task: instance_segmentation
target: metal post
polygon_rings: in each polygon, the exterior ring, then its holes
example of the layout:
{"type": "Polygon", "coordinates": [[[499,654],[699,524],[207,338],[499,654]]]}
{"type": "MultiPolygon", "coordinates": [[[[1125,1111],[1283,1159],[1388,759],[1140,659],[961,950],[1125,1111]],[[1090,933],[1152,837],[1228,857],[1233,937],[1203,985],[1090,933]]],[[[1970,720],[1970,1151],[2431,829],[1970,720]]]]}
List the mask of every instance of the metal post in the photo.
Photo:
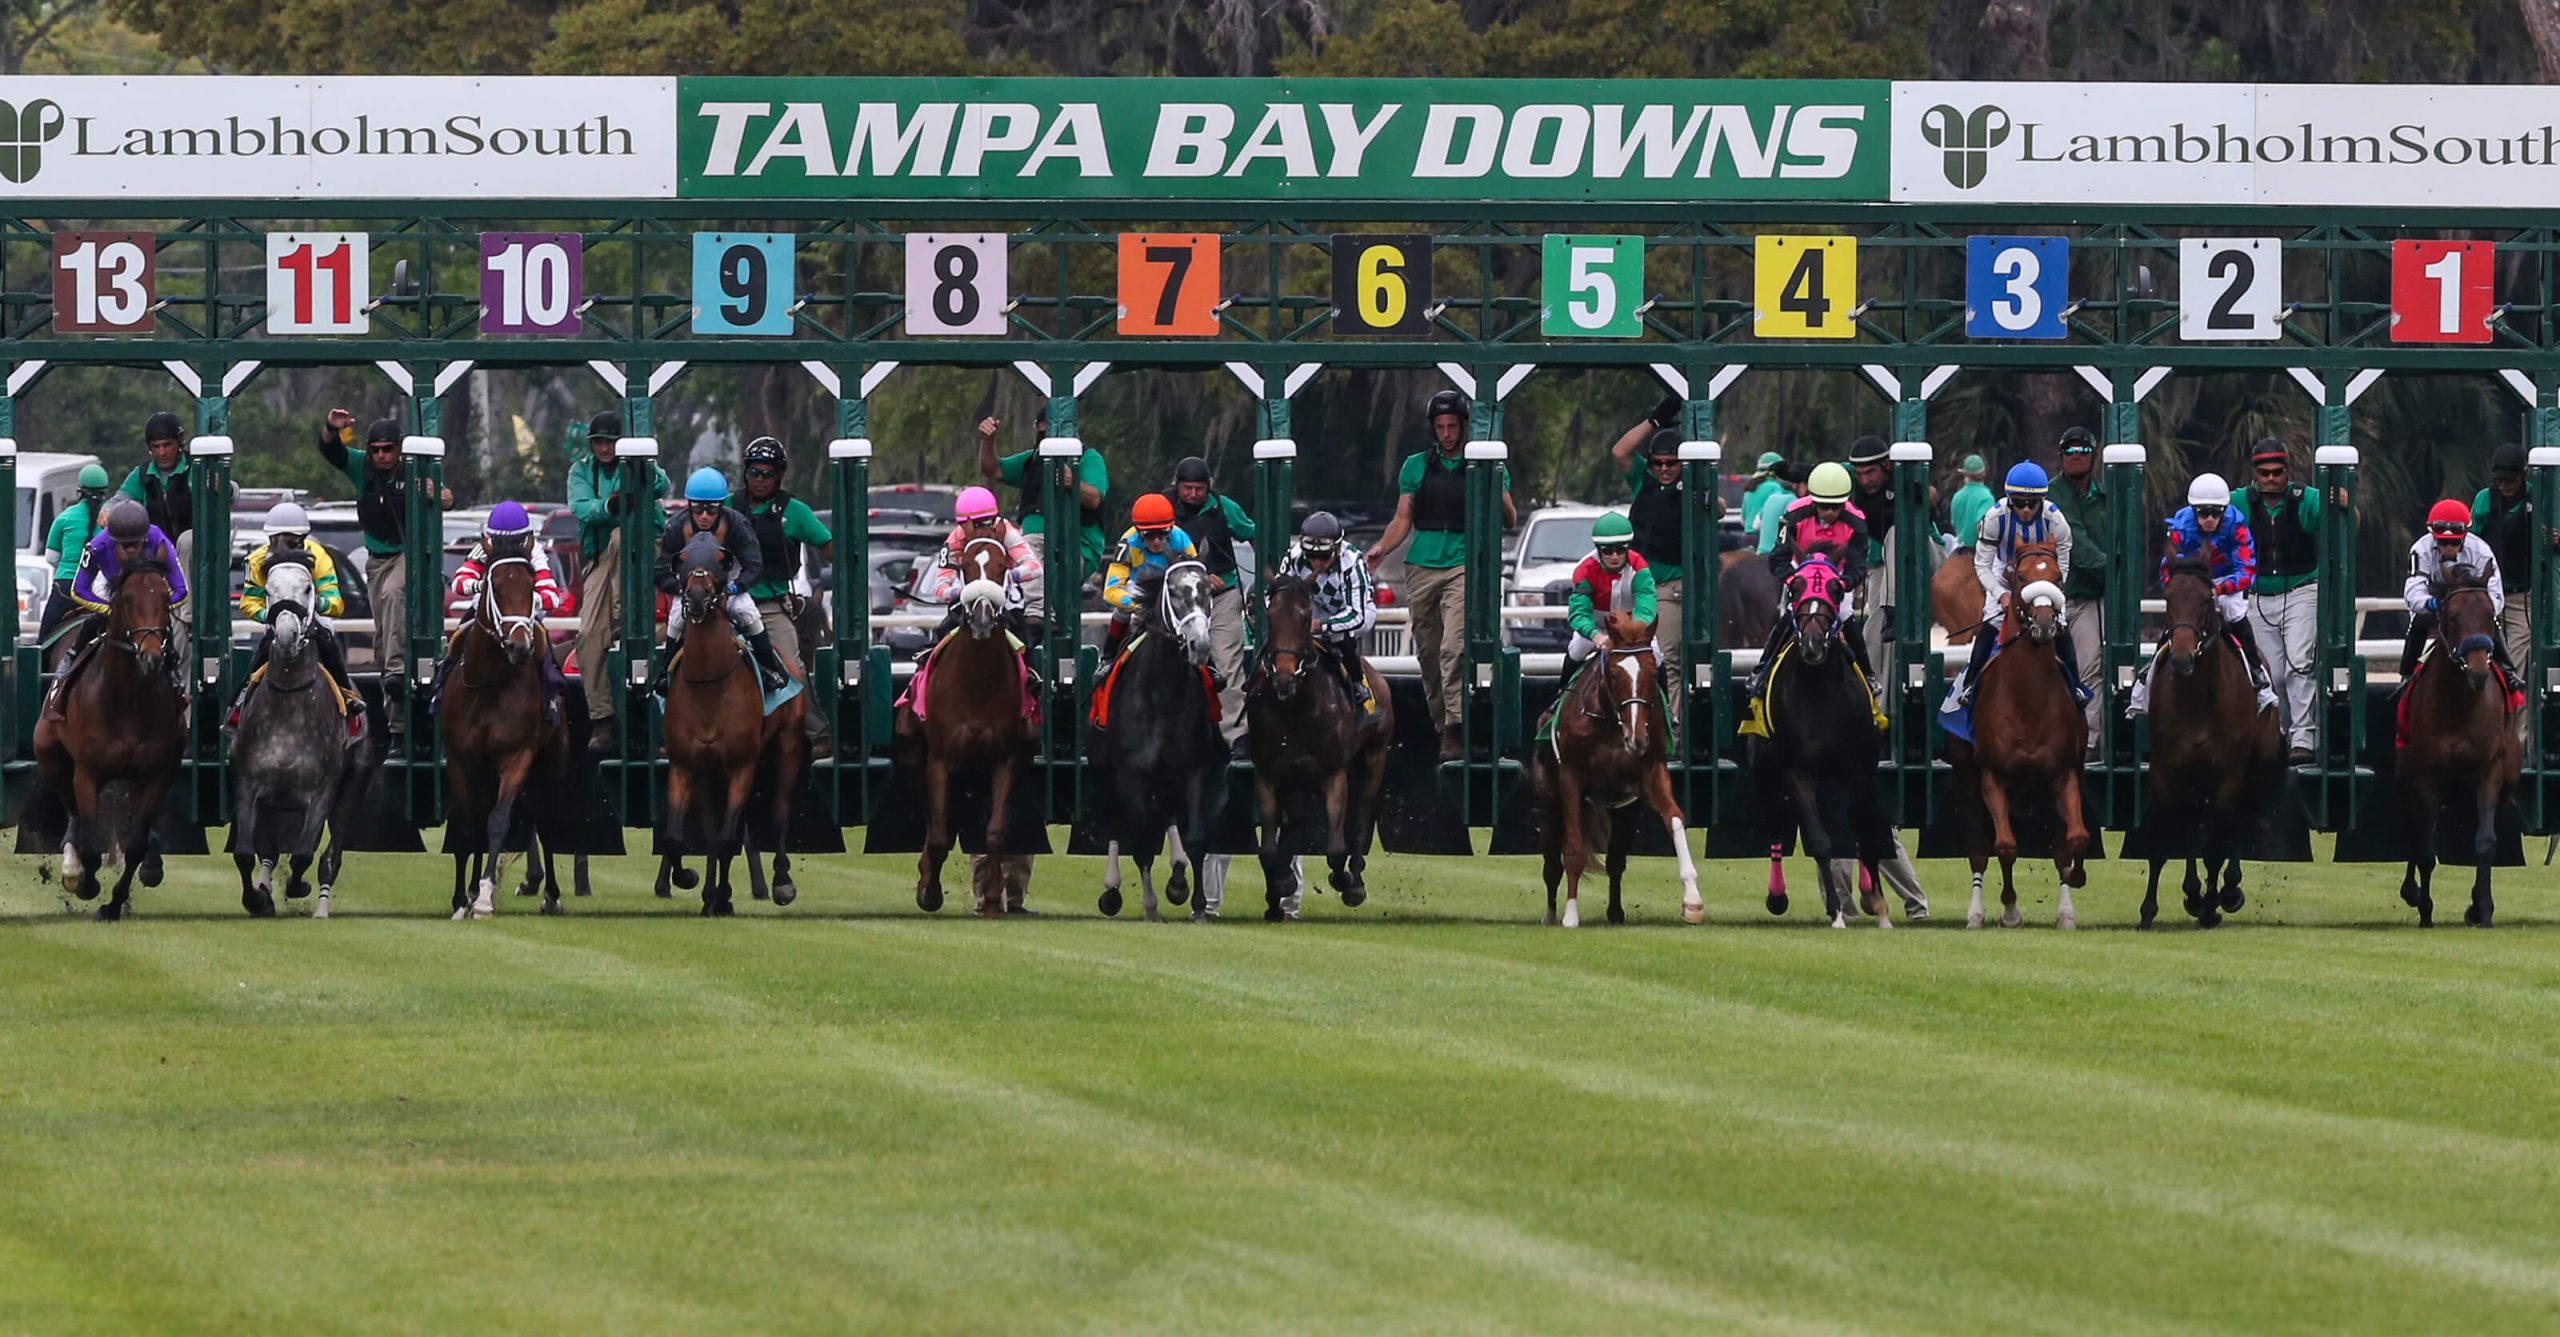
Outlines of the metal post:
{"type": "Polygon", "coordinates": [[[233,441],[227,434],[227,398],[220,391],[220,374],[207,375],[205,388],[216,392],[198,397],[198,433],[189,444],[192,550],[187,578],[192,616],[192,699],[187,753],[192,780],[190,800],[193,819],[204,826],[229,822],[231,789],[227,773],[227,742],[222,730],[225,712],[246,663],[235,664],[231,644],[229,574],[233,441]]]}
{"type": "Polygon", "coordinates": [[[888,647],[872,645],[868,591],[870,469],[875,447],[868,436],[867,384],[872,383],[861,364],[835,367],[837,394],[836,435],[828,447],[835,563],[832,645],[815,656],[817,676],[829,686],[819,694],[819,705],[830,713],[834,782],[824,787],[840,824],[867,824],[874,806],[874,778],[871,763],[888,741],[893,671],[888,647]]]}
{"type": "Polygon", "coordinates": [[[2342,403],[2321,408],[2315,462],[2316,485],[2324,497],[2333,499],[2343,488],[2351,501],[2347,507],[2330,506],[2316,538],[2319,557],[2315,660],[2322,706],[2313,819],[2321,829],[2337,830],[2356,823],[2362,799],[2356,781],[2365,735],[2365,664],[2355,652],[2354,582],[2356,550],[2352,503],[2359,465],[2359,451],[2347,441],[2347,410],[2342,403]]]}
{"type": "MultiPolygon", "coordinates": [[[[617,443],[617,494],[626,500],[620,519],[621,629],[601,679],[618,698],[614,714],[621,737],[620,763],[613,791],[625,825],[656,824],[662,787],[656,777],[662,725],[655,699],[645,688],[656,640],[654,561],[664,520],[654,486],[660,456],[645,364],[633,364],[627,393],[623,412],[626,435],[617,443]]],[[[593,692],[599,677],[593,667],[582,666],[593,692]]]]}
{"type": "MultiPolygon", "coordinates": [[[[1894,489],[1894,524],[1885,559],[1892,564],[1896,602],[1891,612],[1891,654],[1888,663],[1878,667],[1889,676],[1883,692],[1888,711],[1888,740],[1896,786],[1895,819],[1900,825],[1924,826],[1930,819],[1935,789],[1933,757],[1936,697],[1944,689],[1941,659],[1930,652],[1930,544],[1929,489],[1933,447],[1925,437],[1926,400],[1906,399],[1895,406],[1896,439],[1888,449],[1894,489]]],[[[1877,617],[1882,611],[1869,608],[1864,616],[1877,617]]]]}
{"type": "Polygon", "coordinates": [[[1486,395],[1497,387],[1496,369],[1488,367],[1476,373],[1478,390],[1471,411],[1471,439],[1464,445],[1466,502],[1464,627],[1465,644],[1460,715],[1468,825],[1499,825],[1502,788],[1496,780],[1504,758],[1517,749],[1521,725],[1520,656],[1517,648],[1502,644],[1500,612],[1503,477],[1509,450],[1500,438],[1501,410],[1498,399],[1486,395]]]}
{"type": "MultiPolygon", "coordinates": [[[[20,737],[37,706],[36,682],[40,651],[18,646],[21,625],[15,596],[0,601],[0,643],[7,651],[5,680],[0,680],[0,768],[17,759],[20,737]]],[[[14,526],[18,448],[14,435],[14,396],[0,392],[0,550],[17,552],[20,542],[14,526]]],[[[0,813],[5,813],[10,798],[5,785],[0,785],[0,813]]],[[[42,600],[49,598],[49,585],[36,591],[39,617],[42,600]]],[[[0,380],[5,380],[11,369],[0,364],[0,380]]]]}
{"type": "Polygon", "coordinates": [[[1730,722],[1719,707],[1722,661],[1714,639],[1720,615],[1718,582],[1721,574],[1716,513],[1722,444],[1713,439],[1713,403],[1692,398],[1684,408],[1684,438],[1679,447],[1682,464],[1681,635],[1675,656],[1682,667],[1682,681],[1672,693],[1675,712],[1675,767],[1683,809],[1697,825],[1709,825],[1720,805],[1719,760],[1730,722]]]}
{"type": "Polygon", "coordinates": [[[2106,574],[2102,605],[2099,744],[2110,787],[2109,811],[2128,823],[2138,818],[2141,791],[2136,767],[2146,726],[2122,713],[2139,667],[2140,603],[2145,587],[2143,559],[2148,552],[2149,522],[2143,500],[2148,451],[2141,443],[2120,437],[2129,425],[2111,411],[2107,423],[2110,440],[2101,453],[2107,502],[2103,523],[2112,557],[2106,574]],[[2130,791],[2132,808],[2117,808],[2113,788],[2120,781],[2130,791]]]}
{"type": "MultiPolygon", "coordinates": [[[[2560,553],[2536,534],[2532,547],[2534,602],[2531,610],[2528,661],[2523,667],[2532,703],[2528,713],[2531,731],[2525,765],[2525,801],[2530,830],[2549,831],[2560,825],[2560,553]]],[[[2532,511],[2538,525],[2546,529],[2560,522],[2560,440],[2560,415],[2539,406],[2528,421],[2529,483],[2532,511]]]]}
{"type": "Polygon", "coordinates": [[[1036,444],[1044,534],[1042,553],[1046,591],[1046,619],[1042,637],[1050,699],[1045,708],[1041,753],[1044,799],[1048,821],[1066,823],[1081,820],[1084,771],[1081,761],[1088,743],[1083,705],[1099,667],[1099,651],[1089,653],[1082,641],[1082,591],[1085,579],[1078,472],[1085,447],[1078,430],[1074,365],[1050,368],[1049,433],[1036,444]]]}

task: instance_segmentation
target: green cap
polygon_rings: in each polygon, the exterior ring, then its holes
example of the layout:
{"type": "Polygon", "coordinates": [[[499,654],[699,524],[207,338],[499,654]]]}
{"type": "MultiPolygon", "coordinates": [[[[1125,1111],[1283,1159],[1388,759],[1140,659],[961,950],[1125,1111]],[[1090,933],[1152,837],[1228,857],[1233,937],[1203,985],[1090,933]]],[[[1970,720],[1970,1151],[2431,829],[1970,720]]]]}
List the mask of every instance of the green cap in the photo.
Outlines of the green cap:
{"type": "Polygon", "coordinates": [[[1631,541],[1634,532],[1630,521],[1626,515],[1612,510],[1596,518],[1592,530],[1592,536],[1595,543],[1631,541]]]}
{"type": "Polygon", "coordinates": [[[108,475],[98,463],[91,463],[82,467],[78,475],[77,486],[82,489],[93,490],[103,490],[110,486],[108,475]]]}
{"type": "Polygon", "coordinates": [[[1978,454],[1967,454],[1960,463],[1960,471],[1968,475],[1979,476],[1986,473],[1987,467],[1985,460],[1978,454]]]}
{"type": "Polygon", "coordinates": [[[1756,462],[1756,472],[1764,475],[1771,473],[1784,462],[1784,455],[1774,451],[1761,453],[1756,462]]]}

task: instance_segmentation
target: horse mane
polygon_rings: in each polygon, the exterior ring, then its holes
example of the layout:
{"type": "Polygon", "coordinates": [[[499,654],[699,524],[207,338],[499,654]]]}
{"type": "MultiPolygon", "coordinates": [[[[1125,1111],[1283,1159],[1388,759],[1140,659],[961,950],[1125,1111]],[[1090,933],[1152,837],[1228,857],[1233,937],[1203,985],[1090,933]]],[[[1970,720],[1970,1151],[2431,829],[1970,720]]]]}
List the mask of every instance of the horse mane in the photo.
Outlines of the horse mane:
{"type": "Polygon", "coordinates": [[[2166,577],[2192,576],[2211,581],[2211,565],[2200,557],[2187,556],[2172,559],[2166,569],[2166,577]]]}
{"type": "Polygon", "coordinates": [[[719,539],[709,531],[699,531],[689,537],[680,554],[686,571],[703,570],[716,570],[719,565],[722,550],[719,539]]]}
{"type": "Polygon", "coordinates": [[[1266,585],[1266,597],[1276,597],[1284,592],[1292,592],[1312,597],[1312,583],[1303,577],[1292,574],[1274,576],[1266,585]]]}
{"type": "Polygon", "coordinates": [[[2487,589],[2487,574],[2485,570],[2468,564],[2454,564],[2445,567],[2436,580],[2440,590],[2487,589]]]}

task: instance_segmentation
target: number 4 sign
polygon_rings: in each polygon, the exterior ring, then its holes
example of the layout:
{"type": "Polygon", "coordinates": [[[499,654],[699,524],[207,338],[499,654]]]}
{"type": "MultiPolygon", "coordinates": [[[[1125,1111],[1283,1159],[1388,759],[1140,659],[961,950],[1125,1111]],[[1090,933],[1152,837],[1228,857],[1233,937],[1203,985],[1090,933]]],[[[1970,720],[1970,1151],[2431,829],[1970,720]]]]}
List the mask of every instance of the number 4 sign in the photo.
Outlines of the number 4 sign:
{"type": "Polygon", "coordinates": [[[1635,236],[1570,236],[1550,234],[1543,239],[1541,333],[1548,337],[1634,338],[1642,335],[1643,271],[1642,237],[1635,236]]]}
{"type": "Polygon", "coordinates": [[[267,274],[267,331],[276,334],[361,334],[369,330],[370,277],[368,236],[357,232],[284,232],[266,234],[267,274]]]}
{"type": "Polygon", "coordinates": [[[1852,237],[1764,235],[1755,240],[1754,334],[1761,337],[1854,338],[1856,243],[1852,237]]]}
{"type": "Polygon", "coordinates": [[[2493,305],[2492,287],[2494,255],[2493,243],[2403,240],[2392,243],[2390,339],[2394,342],[2445,343],[2488,343],[2493,337],[2488,321],[2493,305]]]}

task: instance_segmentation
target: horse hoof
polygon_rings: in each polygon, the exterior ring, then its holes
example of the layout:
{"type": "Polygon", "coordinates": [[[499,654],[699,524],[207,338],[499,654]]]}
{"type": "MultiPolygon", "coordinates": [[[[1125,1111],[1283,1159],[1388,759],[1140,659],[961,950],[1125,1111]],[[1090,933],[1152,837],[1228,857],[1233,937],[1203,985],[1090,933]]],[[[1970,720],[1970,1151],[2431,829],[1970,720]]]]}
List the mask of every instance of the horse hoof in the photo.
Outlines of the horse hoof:
{"type": "Polygon", "coordinates": [[[311,912],[311,918],[315,920],[326,920],[330,918],[330,894],[324,890],[319,899],[315,902],[311,912]]]}
{"type": "Polygon", "coordinates": [[[1968,915],[1965,927],[1969,929],[1980,929],[1984,927],[1985,923],[1984,917],[1978,913],[1968,915]]]}
{"type": "Polygon", "coordinates": [[[2016,928],[2022,925],[2022,917],[2014,907],[2004,908],[2000,921],[2003,927],[2016,928]]]}
{"type": "Polygon", "coordinates": [[[542,915],[556,916],[563,913],[563,907],[559,899],[555,896],[546,896],[538,910],[542,915]]]}
{"type": "Polygon", "coordinates": [[[1120,889],[1115,887],[1106,887],[1097,899],[1097,907],[1100,913],[1107,917],[1116,917],[1123,907],[1123,899],[1120,889]]]}
{"type": "Polygon", "coordinates": [[[2419,908],[2421,904],[2421,895],[2413,885],[2404,885],[2399,893],[2404,904],[2412,908],[2419,908]]]}
{"type": "Polygon", "coordinates": [[[300,900],[309,897],[312,892],[312,885],[306,880],[296,880],[288,883],[285,894],[288,900],[300,900]]]}
{"type": "Polygon", "coordinates": [[[699,884],[701,876],[689,868],[678,867],[672,875],[672,881],[675,888],[688,891],[694,890],[699,884]]]}
{"type": "Polygon", "coordinates": [[[768,890],[763,887],[751,885],[751,895],[754,900],[761,901],[766,901],[770,899],[768,890]]]}
{"type": "Polygon", "coordinates": [[[663,880],[654,885],[653,891],[656,897],[662,899],[672,899],[672,890],[669,883],[663,880]]]}
{"type": "Polygon", "coordinates": [[[528,881],[517,883],[513,893],[519,897],[529,897],[535,895],[538,889],[535,883],[528,881]]]}
{"type": "Polygon", "coordinates": [[[920,910],[929,913],[938,912],[944,902],[944,896],[941,888],[930,886],[919,886],[916,895],[916,902],[920,910]]]}
{"type": "Polygon", "coordinates": [[[2056,926],[2058,930],[2075,930],[2077,925],[2075,916],[2067,914],[2057,915],[2056,926]]]}
{"type": "Polygon", "coordinates": [[[714,904],[713,913],[714,917],[734,917],[734,901],[725,896],[714,904]]]}
{"type": "Polygon", "coordinates": [[[471,909],[467,906],[455,908],[450,917],[453,922],[462,922],[471,918],[471,909]]]}
{"type": "Polygon", "coordinates": [[[1186,904],[1190,898],[1190,891],[1186,878],[1178,872],[1168,883],[1165,892],[1165,898],[1173,905],[1178,907],[1186,904]]]}
{"type": "Polygon", "coordinates": [[[1286,918],[1285,912],[1276,901],[1267,905],[1264,917],[1265,921],[1273,923],[1284,922],[1286,918]]]}
{"type": "Polygon", "coordinates": [[[2144,913],[2137,926],[2138,930],[2147,931],[2153,929],[2156,915],[2150,913],[2144,913]]]}
{"type": "Polygon", "coordinates": [[[2190,893],[2184,897],[2183,905],[2186,913],[2193,917],[2200,917],[2207,911],[2208,903],[2201,895],[2190,893]]]}
{"type": "Polygon", "coordinates": [[[1561,927],[1570,929],[1579,927],[1578,906],[1572,902],[1568,902],[1561,920],[1561,927]]]}
{"type": "Polygon", "coordinates": [[[1150,906],[1145,909],[1145,921],[1149,923],[1162,923],[1166,921],[1158,908],[1150,906]]]}
{"type": "Polygon", "coordinates": [[[714,904],[706,901],[701,906],[698,912],[699,917],[712,917],[716,914],[714,904]]]}
{"type": "Polygon", "coordinates": [[[1684,900],[1682,912],[1684,922],[1691,925],[1699,925],[1705,921],[1705,909],[1702,900],[1684,900]]]}
{"type": "Polygon", "coordinates": [[[124,917],[125,911],[123,907],[112,902],[98,908],[95,913],[96,919],[101,922],[117,922],[124,917]]]}
{"type": "Polygon", "coordinates": [[[2421,899],[2417,904],[2420,926],[2425,927],[2431,927],[2432,923],[2433,907],[2431,899],[2421,899]]]}
{"type": "Polygon", "coordinates": [[[1613,925],[1622,925],[1627,921],[1622,907],[1612,906],[1606,913],[1607,922],[1613,925]]]}
{"type": "Polygon", "coordinates": [[[1829,925],[1835,929],[1845,929],[1847,925],[1845,915],[1839,911],[1835,911],[1829,925]]]}
{"type": "Polygon", "coordinates": [[[2226,913],[2236,912],[2245,907],[2247,899],[2241,888],[2235,886],[2224,890],[2219,899],[2219,908],[2226,913]]]}
{"type": "Polygon", "coordinates": [[[2197,917],[2197,926],[2199,930],[2209,930],[2219,927],[2223,921],[2223,917],[2218,911],[2208,908],[2205,913],[2197,917]]]}
{"type": "Polygon", "coordinates": [[[161,857],[155,852],[144,857],[137,867],[137,874],[143,886],[147,888],[156,888],[161,885],[164,873],[161,857]]]}
{"type": "Polygon", "coordinates": [[[795,883],[787,881],[778,881],[772,886],[771,903],[777,907],[787,907],[795,902],[798,894],[795,883]]]}
{"type": "Polygon", "coordinates": [[[1341,903],[1345,908],[1357,908],[1364,904],[1367,896],[1365,884],[1354,880],[1347,886],[1339,888],[1341,903]]]}
{"type": "Polygon", "coordinates": [[[2466,908],[2464,915],[2466,924],[2479,928],[2487,928],[2492,926],[2493,912],[2487,908],[2475,904],[2466,908]]]}
{"type": "Polygon", "coordinates": [[[1766,897],[1765,904],[1768,913],[1774,916],[1782,916],[1789,912],[1789,896],[1783,892],[1773,892],[1766,897]]]}
{"type": "Polygon", "coordinates": [[[276,916],[276,907],[271,895],[254,892],[243,897],[243,908],[252,918],[272,918],[276,916]]]}

